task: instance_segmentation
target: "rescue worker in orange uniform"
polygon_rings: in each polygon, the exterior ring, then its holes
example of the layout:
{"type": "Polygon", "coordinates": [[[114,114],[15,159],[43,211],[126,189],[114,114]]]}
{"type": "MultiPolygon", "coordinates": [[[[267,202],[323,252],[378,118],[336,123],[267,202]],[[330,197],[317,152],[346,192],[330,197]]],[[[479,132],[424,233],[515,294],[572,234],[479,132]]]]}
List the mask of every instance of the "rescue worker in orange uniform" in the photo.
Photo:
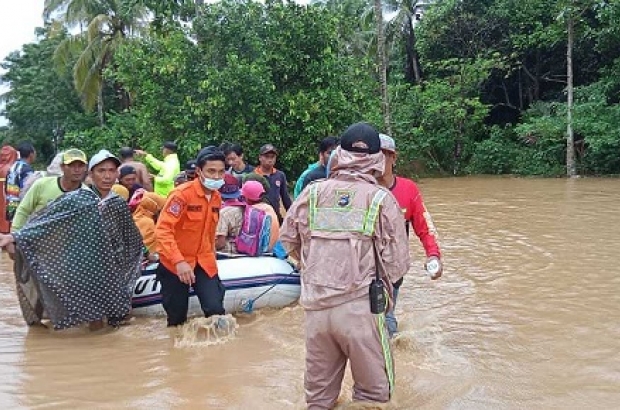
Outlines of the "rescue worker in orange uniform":
{"type": "Polygon", "coordinates": [[[225,171],[225,157],[222,151],[214,147],[205,147],[197,156],[196,179],[190,183],[180,185],[171,192],[157,222],[156,230],[157,246],[160,262],[156,275],[161,284],[163,306],[167,314],[168,326],[182,325],[187,319],[190,285],[194,289],[206,317],[225,314],[223,303],[225,290],[219,278],[216,262],[215,237],[222,200],[218,190],[223,184],[223,178],[225,171]]]}

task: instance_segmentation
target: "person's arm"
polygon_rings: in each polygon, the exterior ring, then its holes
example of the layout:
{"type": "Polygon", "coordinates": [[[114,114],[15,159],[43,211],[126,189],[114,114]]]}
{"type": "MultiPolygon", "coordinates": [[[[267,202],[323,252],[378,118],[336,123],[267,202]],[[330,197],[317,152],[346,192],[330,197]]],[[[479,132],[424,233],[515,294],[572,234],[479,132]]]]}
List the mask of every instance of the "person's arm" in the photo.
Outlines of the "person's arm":
{"type": "Polygon", "coordinates": [[[159,160],[155,158],[152,154],[147,154],[145,157],[145,161],[152,167],[159,172],[164,165],[164,161],[159,160]]]}
{"type": "Polygon", "coordinates": [[[181,221],[182,217],[186,211],[187,205],[181,194],[173,191],[169,197],[159,217],[155,230],[156,240],[157,238],[158,253],[165,256],[174,266],[166,267],[172,270],[178,263],[186,261],[178,246],[175,236],[176,225],[181,221]]]}
{"type": "Polygon", "coordinates": [[[282,199],[283,204],[284,208],[288,211],[291,206],[292,202],[292,201],[289,194],[288,189],[286,177],[284,173],[281,174],[281,175],[280,196],[282,199]]]}
{"type": "Polygon", "coordinates": [[[169,160],[165,160],[161,169],[160,174],[155,177],[155,181],[166,184],[174,185],[174,179],[178,172],[179,166],[172,156],[169,160]]]}
{"type": "Polygon", "coordinates": [[[300,194],[307,183],[308,182],[305,182],[306,177],[311,170],[311,169],[310,165],[306,170],[303,171],[296,182],[294,189],[293,196],[295,200],[300,194]]]}
{"type": "Polygon", "coordinates": [[[291,257],[301,262],[301,248],[302,244],[300,230],[302,224],[307,224],[308,210],[308,191],[302,191],[300,195],[289,209],[281,227],[280,228],[280,233],[279,240],[291,257]]]}
{"type": "Polygon", "coordinates": [[[137,171],[139,175],[140,182],[142,183],[143,188],[147,191],[152,192],[153,190],[153,185],[150,178],[150,175],[145,165],[141,164],[140,165],[142,166],[137,167],[137,171]]]}
{"type": "Polygon", "coordinates": [[[225,248],[227,242],[227,238],[229,234],[229,224],[228,219],[224,210],[220,211],[218,223],[216,229],[216,235],[215,246],[216,250],[221,250],[225,248]]]}
{"type": "Polygon", "coordinates": [[[157,242],[155,232],[155,225],[154,221],[150,220],[151,221],[142,221],[141,224],[142,225],[140,230],[142,235],[144,246],[148,249],[149,253],[156,252],[155,246],[157,242]]]}
{"type": "Polygon", "coordinates": [[[436,229],[433,222],[430,214],[426,208],[421,194],[416,186],[414,184],[415,191],[410,206],[412,210],[410,220],[414,231],[420,240],[424,248],[427,257],[435,256],[439,258],[441,257],[440,250],[437,241],[436,229]]]}
{"type": "Polygon", "coordinates": [[[11,228],[11,232],[15,232],[22,228],[26,223],[28,219],[36,209],[36,199],[39,195],[40,185],[38,180],[34,183],[20,202],[17,208],[13,219],[11,228]]]}

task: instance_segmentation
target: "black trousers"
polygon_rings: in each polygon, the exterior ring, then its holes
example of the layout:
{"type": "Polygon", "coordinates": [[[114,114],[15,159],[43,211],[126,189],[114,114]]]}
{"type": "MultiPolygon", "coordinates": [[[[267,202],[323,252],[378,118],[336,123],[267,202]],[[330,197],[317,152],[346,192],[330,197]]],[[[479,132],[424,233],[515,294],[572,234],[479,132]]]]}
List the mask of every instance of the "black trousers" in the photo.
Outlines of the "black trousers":
{"type": "MultiPolygon", "coordinates": [[[[189,285],[181,282],[178,276],[169,270],[160,262],[156,272],[156,277],[161,282],[162,303],[167,315],[168,326],[174,326],[186,323],[189,304],[189,285]]],[[[194,270],[196,280],[193,286],[195,292],[199,300],[202,309],[206,317],[225,314],[223,303],[225,293],[225,289],[218,275],[212,278],[208,276],[203,268],[197,264],[194,270]]]]}

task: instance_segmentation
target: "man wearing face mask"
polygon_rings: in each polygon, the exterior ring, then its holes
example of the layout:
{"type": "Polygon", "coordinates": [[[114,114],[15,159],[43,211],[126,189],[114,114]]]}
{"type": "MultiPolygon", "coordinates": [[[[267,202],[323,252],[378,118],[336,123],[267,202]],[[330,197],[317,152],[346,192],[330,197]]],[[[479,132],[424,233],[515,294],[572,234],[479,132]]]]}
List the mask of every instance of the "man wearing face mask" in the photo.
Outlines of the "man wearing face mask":
{"type": "Polygon", "coordinates": [[[163,306],[167,314],[168,326],[182,325],[187,320],[189,287],[193,287],[206,317],[224,314],[223,300],[225,290],[219,278],[216,264],[215,243],[216,232],[222,200],[218,190],[222,187],[225,170],[225,155],[218,148],[209,146],[201,150],[196,159],[196,179],[175,188],[170,194],[158,220],[155,232],[160,263],[156,273],[162,287],[163,306]]]}

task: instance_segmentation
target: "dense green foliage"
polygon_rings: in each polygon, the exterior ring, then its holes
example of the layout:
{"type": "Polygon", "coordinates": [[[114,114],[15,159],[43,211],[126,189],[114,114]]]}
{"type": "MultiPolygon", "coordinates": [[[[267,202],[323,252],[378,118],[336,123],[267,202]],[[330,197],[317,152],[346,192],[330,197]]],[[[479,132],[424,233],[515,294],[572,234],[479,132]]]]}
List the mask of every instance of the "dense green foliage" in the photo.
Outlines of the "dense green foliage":
{"type": "MultiPolygon", "coordinates": [[[[65,146],[78,145],[91,153],[104,146],[114,151],[125,144],[157,152],[162,141],[172,139],[178,142],[185,160],[204,145],[232,141],[241,143],[254,163],[259,146],[269,141],[281,148],[280,164],[294,179],[316,155],[317,140],[341,133],[350,123],[366,120],[383,129],[372,0],[317,0],[306,6],[283,0],[228,0],[207,4],[186,0],[47,1],[46,5],[71,4],[82,7],[60,21],[63,25],[71,21],[98,22],[85,38],[105,44],[107,32],[114,43],[89,63],[95,79],[88,93],[98,100],[99,116],[92,113],[94,99],[76,91],[85,72],[78,70],[89,42],[82,51],[66,54],[65,66],[57,66],[60,44],[80,44],[54,21],[39,32],[40,40],[7,57],[1,66],[7,70],[1,79],[12,86],[5,99],[5,114],[11,125],[1,135],[11,141],[32,138],[46,155],[52,155],[51,131],[60,126],[66,131],[65,146]],[[151,23],[139,19],[148,13],[151,23]]],[[[572,123],[579,173],[620,174],[620,77],[620,0],[524,0],[438,0],[414,27],[416,1],[384,0],[389,67],[388,76],[392,129],[401,153],[402,172],[475,173],[537,175],[565,174],[567,131],[567,22],[571,18],[575,28],[573,59],[575,94],[572,123]]]]}

